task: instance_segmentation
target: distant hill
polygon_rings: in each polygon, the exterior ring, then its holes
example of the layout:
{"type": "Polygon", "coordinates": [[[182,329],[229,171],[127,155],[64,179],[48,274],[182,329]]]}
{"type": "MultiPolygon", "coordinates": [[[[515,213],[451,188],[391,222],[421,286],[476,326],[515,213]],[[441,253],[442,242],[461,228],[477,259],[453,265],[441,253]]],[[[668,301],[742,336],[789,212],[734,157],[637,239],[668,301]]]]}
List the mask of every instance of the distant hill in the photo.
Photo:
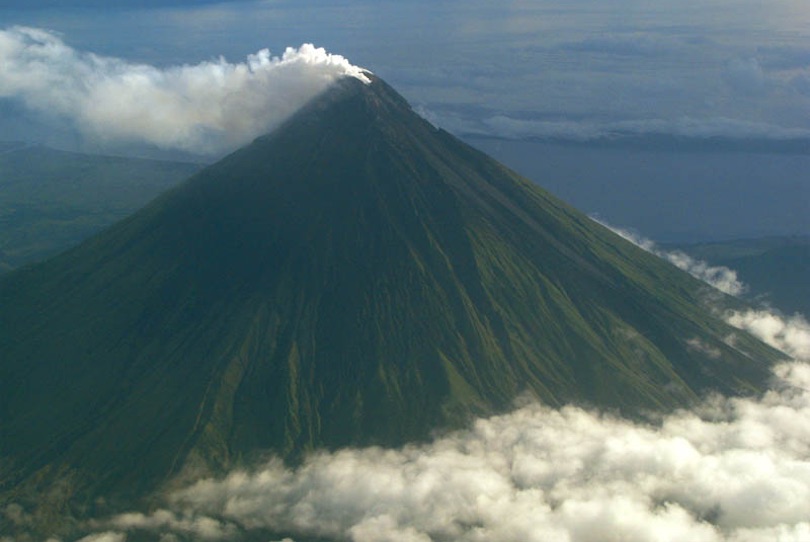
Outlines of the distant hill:
{"type": "Polygon", "coordinates": [[[133,158],[90,155],[57,150],[41,146],[31,146],[17,142],[0,142],[0,272],[49,257],[74,245],[138,209],[162,192],[193,174],[202,167],[197,164],[172,162],[133,158]]]}
{"type": "Polygon", "coordinates": [[[738,271],[738,277],[751,288],[747,295],[750,299],[768,303],[777,309],[788,314],[798,312],[810,317],[810,236],[790,236],[708,243],[671,245],[667,248],[677,248],[696,258],[707,261],[714,265],[722,265],[738,271]]]}

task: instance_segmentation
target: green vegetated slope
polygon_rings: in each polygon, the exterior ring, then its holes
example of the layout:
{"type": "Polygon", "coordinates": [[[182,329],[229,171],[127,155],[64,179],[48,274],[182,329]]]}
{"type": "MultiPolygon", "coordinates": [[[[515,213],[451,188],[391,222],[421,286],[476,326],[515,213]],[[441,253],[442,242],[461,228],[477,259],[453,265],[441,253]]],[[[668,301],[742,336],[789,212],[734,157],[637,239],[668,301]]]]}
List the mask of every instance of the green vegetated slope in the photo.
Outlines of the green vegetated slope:
{"type": "Polygon", "coordinates": [[[0,145],[0,272],[52,256],[70,247],[137,210],[159,194],[199,170],[201,165],[133,158],[98,156],[61,151],[41,146],[8,143],[0,145]]]}
{"type": "Polygon", "coordinates": [[[748,297],[755,301],[763,301],[788,314],[800,313],[810,317],[810,237],[802,236],[787,236],[685,245],[680,245],[676,247],[695,257],[709,262],[713,264],[726,266],[737,271],[740,279],[750,287],[748,297]]]}
{"type": "Polygon", "coordinates": [[[553,406],[571,402],[619,410],[630,415],[687,405],[708,390],[744,394],[762,389],[774,351],[728,326],[703,306],[710,289],[695,279],[621,239],[549,194],[414,114],[402,98],[379,79],[368,85],[346,78],[277,130],[204,170],[131,217],[59,257],[0,278],[0,395],[2,403],[2,489],[19,500],[39,485],[50,488],[52,499],[81,507],[100,494],[136,497],[175,475],[189,476],[250,461],[256,451],[272,451],[293,460],[312,448],[370,444],[393,445],[428,438],[435,429],[460,426],[471,417],[507,409],[518,395],[526,392],[553,406]]]}

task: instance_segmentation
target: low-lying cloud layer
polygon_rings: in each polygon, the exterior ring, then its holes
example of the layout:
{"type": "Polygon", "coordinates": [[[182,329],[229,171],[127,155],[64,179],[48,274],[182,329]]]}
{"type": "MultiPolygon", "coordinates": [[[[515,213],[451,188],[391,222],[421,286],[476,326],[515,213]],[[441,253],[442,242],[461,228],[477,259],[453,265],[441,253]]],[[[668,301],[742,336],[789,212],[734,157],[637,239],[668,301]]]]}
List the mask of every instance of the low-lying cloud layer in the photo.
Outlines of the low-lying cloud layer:
{"type": "Polygon", "coordinates": [[[197,64],[160,68],[78,51],[70,47],[58,36],[45,30],[25,27],[13,27],[0,32],[0,99],[13,100],[36,112],[68,119],[89,140],[106,143],[145,143],[165,149],[176,149],[201,154],[219,154],[236,148],[269,131],[340,77],[351,76],[367,81],[364,70],[352,65],[344,58],[309,44],[287,49],[279,58],[265,49],[248,56],[244,63],[229,63],[222,58],[197,64]]]}

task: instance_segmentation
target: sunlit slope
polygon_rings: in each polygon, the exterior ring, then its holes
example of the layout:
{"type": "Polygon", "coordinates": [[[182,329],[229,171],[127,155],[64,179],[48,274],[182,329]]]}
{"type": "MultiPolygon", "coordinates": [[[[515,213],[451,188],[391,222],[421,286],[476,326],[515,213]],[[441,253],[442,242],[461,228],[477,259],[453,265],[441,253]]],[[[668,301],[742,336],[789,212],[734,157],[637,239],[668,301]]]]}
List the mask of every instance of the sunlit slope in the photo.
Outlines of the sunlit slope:
{"type": "Polygon", "coordinates": [[[186,468],[230,466],[268,448],[293,459],[310,448],[378,443],[395,444],[428,437],[434,429],[459,425],[471,416],[505,409],[523,392],[555,406],[570,402],[620,409],[630,414],[685,405],[709,389],[735,394],[760,390],[775,353],[714,317],[703,305],[708,288],[677,269],[636,248],[502,166],[416,116],[402,98],[379,79],[368,85],[346,78],[276,131],[208,168],[130,218],[58,258],[0,278],[0,395],[2,403],[2,482],[7,490],[38,471],[43,478],[61,476],[69,492],[78,487],[138,494],[186,468]]]}

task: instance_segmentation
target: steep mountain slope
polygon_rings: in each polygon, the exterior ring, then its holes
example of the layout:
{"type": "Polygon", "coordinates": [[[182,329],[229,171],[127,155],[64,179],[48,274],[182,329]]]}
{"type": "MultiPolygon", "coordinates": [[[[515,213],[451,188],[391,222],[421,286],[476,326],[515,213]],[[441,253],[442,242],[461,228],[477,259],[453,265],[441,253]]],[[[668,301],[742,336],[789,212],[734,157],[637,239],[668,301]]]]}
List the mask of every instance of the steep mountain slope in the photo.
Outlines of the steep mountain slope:
{"type": "Polygon", "coordinates": [[[575,402],[632,412],[686,405],[708,389],[740,394],[757,390],[768,376],[767,364],[776,354],[702,308],[708,287],[623,240],[479,152],[423,121],[386,83],[344,79],[277,130],[206,169],[133,216],[57,258],[0,278],[1,488],[17,500],[48,486],[53,500],[91,507],[99,494],[137,497],[174,475],[189,476],[249,460],[257,450],[270,450],[292,459],[315,447],[399,443],[428,437],[433,430],[460,425],[471,416],[505,409],[523,392],[554,405],[575,402]]]}

